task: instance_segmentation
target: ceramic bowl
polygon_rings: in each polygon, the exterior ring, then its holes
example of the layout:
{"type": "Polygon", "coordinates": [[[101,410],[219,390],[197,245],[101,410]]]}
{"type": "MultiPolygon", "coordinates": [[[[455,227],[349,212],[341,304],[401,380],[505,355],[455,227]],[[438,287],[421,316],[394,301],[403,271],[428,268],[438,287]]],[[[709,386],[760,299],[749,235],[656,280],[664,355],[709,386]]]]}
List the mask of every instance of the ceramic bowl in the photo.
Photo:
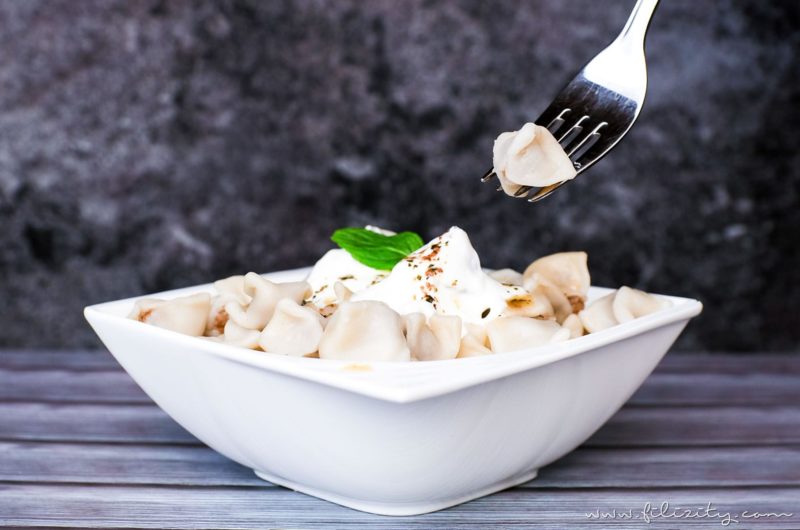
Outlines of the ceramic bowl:
{"type": "MultiPolygon", "coordinates": [[[[226,457],[252,469],[265,480],[357,510],[388,515],[416,515],[456,505],[533,479],[540,468],[567,454],[587,439],[619,409],[648,376],[689,321],[703,309],[699,301],[668,296],[673,307],[600,332],[561,343],[502,354],[456,360],[409,363],[368,363],[288,357],[249,350],[176,333],[125,318],[136,299],[122,300],[86,307],[86,318],[113,355],[138,384],[172,418],[199,439],[226,457]]],[[[210,284],[149,295],[164,298],[213,291],[210,284]]],[[[277,282],[304,279],[308,268],[264,275],[277,282]]],[[[589,300],[606,294],[609,289],[591,288],[589,300]]]]}

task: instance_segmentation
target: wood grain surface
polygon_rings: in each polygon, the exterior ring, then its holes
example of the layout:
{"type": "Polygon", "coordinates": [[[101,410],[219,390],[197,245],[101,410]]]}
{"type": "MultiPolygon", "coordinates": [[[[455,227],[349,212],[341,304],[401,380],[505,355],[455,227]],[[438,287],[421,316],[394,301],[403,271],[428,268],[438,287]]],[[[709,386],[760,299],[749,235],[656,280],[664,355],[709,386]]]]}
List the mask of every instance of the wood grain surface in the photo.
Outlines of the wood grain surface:
{"type": "Polygon", "coordinates": [[[0,351],[0,527],[157,528],[594,528],[800,528],[800,355],[670,354],[624,408],[578,450],[542,470],[538,478],[518,487],[440,512],[407,518],[382,517],[358,512],[263,482],[249,470],[215,453],[185,431],[149,400],[106,351],[0,351]],[[655,512],[664,501],[673,509],[699,509],[711,504],[718,511],[714,517],[653,518],[648,522],[640,515],[647,502],[655,512]],[[639,518],[624,516],[629,509],[639,518]]]}

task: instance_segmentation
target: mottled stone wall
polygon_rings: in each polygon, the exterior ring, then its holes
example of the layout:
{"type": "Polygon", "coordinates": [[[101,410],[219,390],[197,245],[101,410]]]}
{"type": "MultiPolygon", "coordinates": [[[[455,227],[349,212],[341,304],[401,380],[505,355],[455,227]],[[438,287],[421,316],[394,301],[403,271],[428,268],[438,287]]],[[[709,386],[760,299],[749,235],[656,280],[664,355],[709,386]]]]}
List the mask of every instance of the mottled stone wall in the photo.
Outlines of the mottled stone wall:
{"type": "Polygon", "coordinates": [[[336,227],[369,223],[435,236],[454,223],[468,229],[487,266],[524,266],[532,257],[564,249],[587,249],[597,285],[625,285],[700,298],[707,309],[682,337],[682,347],[719,350],[792,349],[800,343],[799,169],[798,132],[798,3],[791,1],[664,1],[653,22],[648,47],[651,86],[646,107],[631,134],[607,159],[551,199],[534,206],[505,198],[477,180],[489,163],[492,137],[537,116],[558,88],[621,29],[633,0],[495,1],[147,1],[1,0],[0,5],[0,221],[0,346],[91,346],[99,344],[80,314],[85,304],[206,281],[247,270],[266,271],[309,264],[331,245],[327,238],[336,227]]]}

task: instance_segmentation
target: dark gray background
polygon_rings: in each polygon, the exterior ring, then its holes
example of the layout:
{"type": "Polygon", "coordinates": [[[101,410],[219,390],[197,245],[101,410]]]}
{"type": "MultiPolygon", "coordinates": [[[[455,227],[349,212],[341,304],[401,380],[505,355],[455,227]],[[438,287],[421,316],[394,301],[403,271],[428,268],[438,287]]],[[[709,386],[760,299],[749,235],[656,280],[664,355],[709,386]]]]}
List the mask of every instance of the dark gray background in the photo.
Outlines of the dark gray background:
{"type": "Polygon", "coordinates": [[[468,230],[486,265],[522,267],[537,255],[565,249],[587,249],[595,284],[626,285],[702,299],[706,309],[681,338],[681,347],[717,350],[789,350],[800,344],[800,297],[798,131],[798,2],[664,0],[654,19],[648,42],[650,85],[647,105],[631,134],[605,161],[546,201],[534,206],[505,198],[477,180],[490,161],[493,136],[535,118],[555,92],[620,30],[634,1],[265,1],[0,1],[0,346],[93,346],[99,344],[80,314],[85,304],[207,281],[234,273],[274,270],[310,264],[331,245],[327,238],[336,227],[371,223],[433,237],[455,223],[468,230]]]}

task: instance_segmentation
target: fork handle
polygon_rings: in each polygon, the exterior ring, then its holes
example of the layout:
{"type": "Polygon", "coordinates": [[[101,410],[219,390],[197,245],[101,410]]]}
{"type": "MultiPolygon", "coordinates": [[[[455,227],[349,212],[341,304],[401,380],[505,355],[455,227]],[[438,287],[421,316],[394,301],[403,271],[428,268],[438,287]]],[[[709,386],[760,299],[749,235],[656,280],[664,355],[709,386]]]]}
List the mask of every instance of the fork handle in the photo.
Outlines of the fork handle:
{"type": "Polygon", "coordinates": [[[653,13],[660,0],[638,0],[633,9],[623,29],[617,38],[618,41],[624,41],[630,45],[637,45],[643,48],[646,34],[653,13]]]}

